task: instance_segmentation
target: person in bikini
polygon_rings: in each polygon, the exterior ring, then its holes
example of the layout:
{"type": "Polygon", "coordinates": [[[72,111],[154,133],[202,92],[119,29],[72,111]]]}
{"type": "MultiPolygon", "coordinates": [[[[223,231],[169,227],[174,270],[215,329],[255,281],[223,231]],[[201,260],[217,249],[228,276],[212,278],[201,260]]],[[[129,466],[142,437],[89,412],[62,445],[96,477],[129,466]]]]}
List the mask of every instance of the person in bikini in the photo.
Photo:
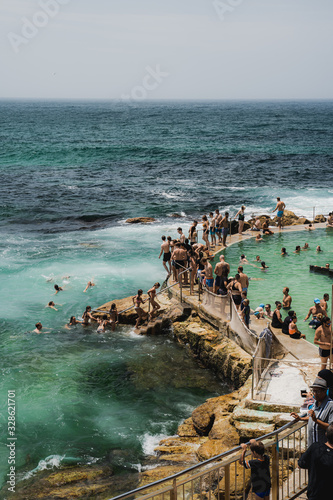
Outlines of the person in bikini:
{"type": "Polygon", "coordinates": [[[109,322],[111,326],[111,330],[114,331],[115,331],[116,324],[118,324],[119,320],[119,318],[116,304],[114,302],[111,306],[109,313],[110,317],[109,322]]]}
{"type": "Polygon", "coordinates": [[[137,295],[132,298],[135,310],[138,315],[138,318],[137,318],[135,327],[138,328],[140,324],[141,320],[145,320],[148,319],[149,314],[142,309],[142,305],[147,301],[145,299],[144,301],[142,297],[143,293],[143,289],[139,289],[137,293],[137,295]]]}
{"type": "Polygon", "coordinates": [[[242,234],[244,226],[245,216],[245,206],[242,206],[240,210],[237,213],[234,218],[235,220],[238,216],[238,233],[241,234],[242,234]]]}
{"type": "Polygon", "coordinates": [[[163,265],[169,276],[171,275],[171,265],[170,261],[171,261],[170,241],[165,238],[167,237],[163,236],[162,236],[161,240],[162,238],[161,250],[159,256],[159,260],[161,257],[163,253],[163,265]]]}
{"type": "Polygon", "coordinates": [[[216,244],[216,217],[212,212],[209,214],[210,220],[210,228],[211,244],[212,248],[214,246],[215,248],[216,244]]]}
{"type": "Polygon", "coordinates": [[[222,225],[221,227],[222,216],[219,211],[219,209],[216,209],[215,211],[215,215],[216,219],[215,222],[216,228],[216,232],[218,239],[218,243],[221,244],[222,242],[222,236],[221,238],[222,232],[222,225]]]}
{"type": "Polygon", "coordinates": [[[96,321],[91,312],[91,306],[87,306],[82,316],[82,325],[85,326],[89,326],[90,322],[92,321],[96,321]]]}
{"type": "Polygon", "coordinates": [[[240,280],[240,275],[236,274],[234,278],[228,285],[227,289],[231,292],[233,300],[237,309],[238,310],[240,306],[242,298],[241,296],[242,290],[242,286],[240,280]]]}
{"type": "Polygon", "coordinates": [[[147,293],[148,293],[150,305],[152,306],[152,309],[150,313],[150,319],[152,319],[154,315],[154,313],[158,311],[160,309],[160,305],[156,300],[156,290],[160,287],[160,283],[156,282],[151,289],[149,289],[147,293]]]}
{"type": "Polygon", "coordinates": [[[209,223],[206,215],[205,214],[202,218],[203,231],[203,235],[202,238],[209,250],[210,247],[209,238],[209,223]]]}
{"type": "Polygon", "coordinates": [[[281,198],[277,197],[277,203],[276,207],[272,212],[273,214],[276,210],[277,211],[278,223],[279,230],[280,229],[282,228],[282,219],[284,212],[285,206],[286,206],[284,202],[279,199],[281,198]]]}
{"type": "Polygon", "coordinates": [[[197,243],[197,221],[193,221],[193,222],[190,228],[189,233],[189,239],[192,246],[197,243]]]}

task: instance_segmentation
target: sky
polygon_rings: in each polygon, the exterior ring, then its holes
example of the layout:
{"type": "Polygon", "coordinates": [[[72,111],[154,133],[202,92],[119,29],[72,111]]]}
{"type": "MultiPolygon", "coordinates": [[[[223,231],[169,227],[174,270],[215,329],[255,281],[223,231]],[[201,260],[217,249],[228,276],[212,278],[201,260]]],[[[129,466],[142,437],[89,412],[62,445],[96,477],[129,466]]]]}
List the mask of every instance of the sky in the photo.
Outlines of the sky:
{"type": "Polygon", "coordinates": [[[0,59],[1,65],[0,98],[155,100],[174,99],[333,99],[333,32],[332,28],[333,0],[0,0],[0,59]]]}

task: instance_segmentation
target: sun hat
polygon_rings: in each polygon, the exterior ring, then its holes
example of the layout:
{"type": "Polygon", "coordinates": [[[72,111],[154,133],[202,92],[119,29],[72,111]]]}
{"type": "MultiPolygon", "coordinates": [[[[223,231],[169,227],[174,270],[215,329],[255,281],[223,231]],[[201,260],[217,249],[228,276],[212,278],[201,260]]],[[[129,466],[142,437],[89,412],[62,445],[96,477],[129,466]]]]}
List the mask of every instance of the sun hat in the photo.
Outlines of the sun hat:
{"type": "Polygon", "coordinates": [[[310,388],[317,388],[325,390],[328,388],[326,380],[325,380],[321,378],[317,377],[314,381],[310,388]]]}

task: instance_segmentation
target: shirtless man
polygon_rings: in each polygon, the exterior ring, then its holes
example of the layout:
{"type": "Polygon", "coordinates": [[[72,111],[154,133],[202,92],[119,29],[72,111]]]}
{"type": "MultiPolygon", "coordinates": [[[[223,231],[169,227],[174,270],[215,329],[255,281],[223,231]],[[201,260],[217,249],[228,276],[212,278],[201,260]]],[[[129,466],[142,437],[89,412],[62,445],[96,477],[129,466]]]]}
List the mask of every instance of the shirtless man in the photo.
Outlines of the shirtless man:
{"type": "Polygon", "coordinates": [[[276,210],[277,211],[278,223],[279,230],[280,229],[282,228],[282,219],[284,212],[285,206],[286,206],[284,202],[279,199],[281,198],[277,197],[277,203],[276,207],[273,211],[273,214],[276,210]]]}
{"type": "Polygon", "coordinates": [[[211,211],[209,215],[210,221],[210,230],[211,242],[211,246],[215,246],[216,244],[216,217],[211,211]]]}
{"type": "MultiPolygon", "coordinates": [[[[323,324],[319,327],[317,329],[315,333],[314,342],[315,344],[319,345],[319,355],[321,359],[321,370],[326,369],[327,360],[330,358],[331,343],[332,329],[331,325],[331,321],[329,317],[325,317],[323,320],[323,324]]],[[[332,356],[332,351],[331,354],[332,356]]]]}
{"type": "Polygon", "coordinates": [[[283,290],[283,297],[282,304],[284,309],[290,309],[292,301],[292,299],[290,295],[289,294],[289,288],[287,287],[286,286],[283,290]]]}
{"type": "MultiPolygon", "coordinates": [[[[34,331],[33,329],[33,333],[41,334],[42,333],[42,329],[43,327],[41,323],[39,322],[37,323],[36,323],[35,327],[36,327],[34,331]]],[[[43,332],[45,333],[50,333],[50,330],[46,331],[43,332]]]]}
{"type": "Polygon", "coordinates": [[[322,308],[322,310],[323,308],[326,312],[328,307],[329,294],[325,293],[323,296],[323,299],[320,300],[320,304],[322,308]]]}
{"type": "MultiPolygon", "coordinates": [[[[175,262],[175,280],[179,282],[179,275],[185,270],[187,261],[187,254],[186,249],[182,248],[180,243],[176,243],[175,248],[173,252],[172,257],[175,262]]],[[[181,275],[181,279],[183,276],[185,275],[181,275]]]]}
{"type": "Polygon", "coordinates": [[[213,277],[213,270],[212,266],[208,260],[207,259],[203,259],[202,262],[204,265],[204,269],[203,273],[205,274],[206,282],[206,287],[209,289],[207,290],[213,291],[214,280],[213,277]]]}
{"type": "Polygon", "coordinates": [[[217,263],[215,267],[214,272],[216,276],[214,287],[214,292],[216,295],[220,286],[223,278],[227,278],[225,279],[227,280],[230,270],[230,266],[226,261],[225,263],[225,259],[224,255],[220,255],[220,262],[217,263]]]}
{"type": "Polygon", "coordinates": [[[220,214],[219,209],[216,209],[215,212],[216,215],[214,216],[216,217],[215,221],[216,229],[216,233],[218,237],[218,243],[222,243],[222,237],[221,239],[222,232],[221,223],[222,219],[222,215],[220,214]]]}
{"type": "Polygon", "coordinates": [[[247,275],[243,272],[243,266],[239,266],[238,269],[238,273],[240,277],[239,280],[241,284],[242,288],[242,291],[248,292],[249,283],[249,279],[247,275]]]}
{"type": "Polygon", "coordinates": [[[312,314],[312,319],[309,324],[309,326],[316,328],[321,325],[320,324],[320,323],[317,319],[317,315],[321,313],[323,316],[327,316],[327,312],[322,308],[320,304],[320,300],[316,297],[314,300],[314,306],[312,306],[309,310],[307,315],[304,319],[305,322],[312,314]]]}
{"type": "Polygon", "coordinates": [[[152,309],[150,313],[150,319],[152,319],[154,315],[155,311],[156,312],[160,309],[160,305],[156,300],[156,290],[160,287],[160,283],[156,282],[150,290],[148,290],[149,301],[151,306],[152,306],[152,309]]]}
{"type": "Polygon", "coordinates": [[[225,247],[227,247],[226,243],[226,239],[228,234],[229,226],[229,219],[228,221],[229,213],[227,212],[225,212],[225,216],[223,218],[221,222],[222,230],[222,245],[225,247]]]}
{"type": "Polygon", "coordinates": [[[171,275],[171,265],[170,260],[171,262],[170,240],[166,240],[166,236],[162,236],[162,240],[161,249],[159,256],[159,260],[161,257],[163,253],[163,265],[169,276],[171,275]],[[169,269],[167,266],[168,263],[169,269]]]}
{"type": "Polygon", "coordinates": [[[180,226],[177,230],[177,231],[179,235],[179,240],[182,245],[185,241],[185,237],[186,238],[182,231],[182,229],[180,226]]]}

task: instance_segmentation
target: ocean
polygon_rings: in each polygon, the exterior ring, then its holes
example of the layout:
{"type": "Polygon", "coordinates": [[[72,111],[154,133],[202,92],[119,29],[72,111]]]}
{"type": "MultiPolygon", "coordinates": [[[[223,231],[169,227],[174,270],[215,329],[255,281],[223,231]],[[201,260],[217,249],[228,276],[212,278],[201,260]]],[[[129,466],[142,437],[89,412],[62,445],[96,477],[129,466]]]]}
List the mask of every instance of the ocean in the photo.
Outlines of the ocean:
{"type": "MultiPolygon", "coordinates": [[[[1,258],[0,277],[1,413],[6,412],[8,391],[15,390],[17,405],[17,465],[22,478],[33,470],[58,465],[68,459],[85,463],[108,460],[116,467],[138,471],[161,437],[174,433],[179,423],[207,398],[230,390],[229,386],[195,364],[182,348],[174,344],[171,335],[155,338],[138,338],[129,327],[120,327],[116,332],[97,337],[95,330],[83,331],[78,327],[69,331],[63,328],[71,315],[80,316],[88,304],[94,308],[110,300],[134,294],[139,287],[147,290],[156,280],[163,281],[165,274],[158,258],[161,234],[175,235],[178,225],[187,230],[192,220],[216,208],[235,214],[243,203],[246,207],[246,216],[273,211],[279,195],[289,210],[308,217],[333,210],[333,101],[309,102],[69,102],[0,101],[0,252],[1,258]],[[151,215],[157,221],[147,225],[127,225],[126,218],[151,215]],[[48,333],[38,336],[31,333],[37,321],[41,321],[48,333]],[[58,312],[45,308],[50,299],[57,303],[58,312]],[[88,280],[94,280],[96,286],[83,295],[88,280]],[[64,287],[64,291],[54,296],[54,283],[64,287]]],[[[3,445],[0,454],[0,476],[3,480],[8,470],[7,450],[3,445]]]]}

